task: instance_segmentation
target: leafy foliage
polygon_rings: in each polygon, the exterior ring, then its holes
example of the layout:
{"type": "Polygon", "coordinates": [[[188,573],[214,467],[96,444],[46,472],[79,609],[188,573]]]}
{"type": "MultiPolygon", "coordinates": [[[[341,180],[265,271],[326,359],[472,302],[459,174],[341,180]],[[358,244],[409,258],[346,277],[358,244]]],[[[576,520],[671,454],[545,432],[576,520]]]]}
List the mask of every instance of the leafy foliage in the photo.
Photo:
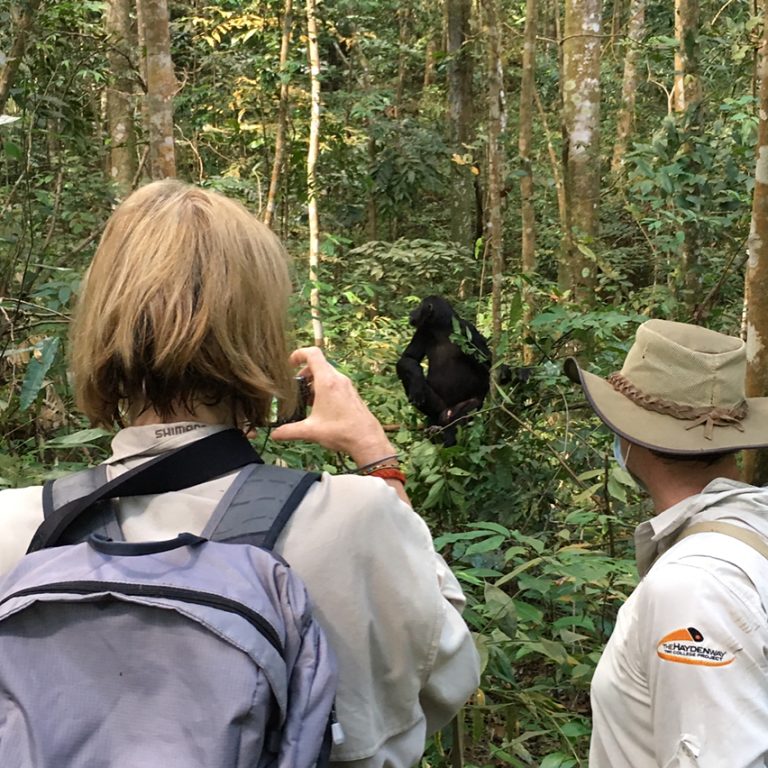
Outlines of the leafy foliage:
{"type": "MultiPolygon", "coordinates": [[[[673,7],[654,0],[646,8],[648,34],[640,48],[635,137],[620,178],[604,177],[600,234],[576,244],[599,274],[592,307],[574,304],[556,282],[563,237],[553,163],[564,153],[559,128],[559,48],[552,19],[543,19],[536,61],[537,109],[532,151],[538,275],[519,275],[521,159],[517,156],[518,36],[506,35],[505,66],[507,109],[504,234],[506,267],[502,280],[502,326],[493,365],[519,366],[523,344],[534,350],[530,379],[496,386],[483,410],[461,425],[459,444],[448,449],[428,438],[420,416],[407,402],[393,368],[410,335],[406,313],[425,294],[442,294],[491,338],[490,272],[483,238],[473,251],[448,241],[453,215],[450,201],[458,161],[475,183],[476,207],[486,205],[484,40],[477,33],[462,50],[474,67],[471,139],[460,149],[451,144],[447,78],[454,63],[442,48],[444,7],[430,0],[408,3],[334,0],[320,5],[323,106],[318,199],[323,257],[318,282],[328,355],[356,384],[403,454],[412,501],[433,527],[438,548],[454,568],[468,596],[467,617],[483,655],[483,684],[465,710],[461,727],[448,728],[430,741],[422,768],[448,768],[453,744],[463,735],[466,766],[585,766],[589,733],[588,684],[617,609],[633,586],[631,527],[648,513],[627,476],[610,463],[607,438],[562,373],[562,358],[577,354],[603,375],[618,368],[637,324],[649,316],[691,319],[680,297],[682,229],[696,225],[701,289],[696,312],[714,329],[738,332],[750,206],[757,113],[752,86],[754,48],[761,21],[746,4],[701,3],[700,70],[705,98],[696,123],[667,113],[675,47],[673,7]]],[[[79,283],[117,195],[105,173],[108,149],[101,104],[108,72],[102,1],[42,3],[5,111],[19,120],[0,125],[0,424],[6,440],[0,458],[0,487],[26,485],[106,457],[109,434],[89,427],[73,406],[66,368],[66,331],[79,283]]],[[[303,10],[296,6],[287,68],[278,73],[282,1],[180,0],[171,4],[173,56],[179,88],[174,101],[178,176],[234,195],[256,213],[263,211],[274,152],[281,78],[289,85],[288,141],[274,226],[296,259],[296,344],[312,343],[304,256],[307,236],[305,163],[310,101],[303,10]]],[[[624,43],[616,36],[604,40],[602,63],[604,162],[606,172],[621,94],[624,43]]],[[[342,458],[308,445],[274,445],[264,431],[255,441],[267,459],[338,473],[349,470],[342,458]]],[[[131,60],[140,162],[147,145],[140,109],[144,85],[138,61],[131,60]]],[[[10,13],[0,10],[0,69],[14,40],[10,13]]],[[[505,25],[522,33],[523,5],[503,2],[505,25]]],[[[618,3],[615,22],[622,28],[627,10],[618,3]]]]}

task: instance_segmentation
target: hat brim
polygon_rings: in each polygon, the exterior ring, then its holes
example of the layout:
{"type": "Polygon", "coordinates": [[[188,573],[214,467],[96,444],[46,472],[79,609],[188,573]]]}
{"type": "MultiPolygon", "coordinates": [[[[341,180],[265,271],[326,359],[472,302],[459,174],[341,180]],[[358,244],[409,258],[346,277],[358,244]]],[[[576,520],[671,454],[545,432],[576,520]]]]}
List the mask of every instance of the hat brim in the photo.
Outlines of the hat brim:
{"type": "Polygon", "coordinates": [[[617,390],[606,380],[581,368],[575,358],[567,358],[564,365],[564,371],[568,378],[581,385],[589,403],[600,419],[613,431],[631,442],[653,450],[671,454],[706,454],[758,448],[768,446],[768,397],[747,398],[748,414],[740,424],[741,430],[735,426],[715,427],[710,440],[704,437],[704,425],[689,428],[693,422],[676,418],[642,408],[617,390]]]}

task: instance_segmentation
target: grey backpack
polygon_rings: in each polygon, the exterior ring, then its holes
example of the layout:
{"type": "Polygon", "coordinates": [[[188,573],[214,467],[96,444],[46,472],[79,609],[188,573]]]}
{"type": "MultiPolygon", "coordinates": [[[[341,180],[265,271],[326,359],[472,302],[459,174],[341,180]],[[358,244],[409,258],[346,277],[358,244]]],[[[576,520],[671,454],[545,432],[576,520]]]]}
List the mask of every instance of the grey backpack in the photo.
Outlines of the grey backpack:
{"type": "Polygon", "coordinates": [[[270,551],[283,525],[317,475],[265,466],[240,432],[227,429],[152,460],[106,484],[103,466],[68,476],[44,487],[45,518],[21,563],[0,582],[0,766],[19,768],[311,768],[327,764],[330,749],[337,664],[323,632],[313,617],[305,587],[284,561],[270,551]],[[171,541],[132,543],[123,541],[111,499],[176,490],[240,469],[202,536],[183,533],[171,541]]]}

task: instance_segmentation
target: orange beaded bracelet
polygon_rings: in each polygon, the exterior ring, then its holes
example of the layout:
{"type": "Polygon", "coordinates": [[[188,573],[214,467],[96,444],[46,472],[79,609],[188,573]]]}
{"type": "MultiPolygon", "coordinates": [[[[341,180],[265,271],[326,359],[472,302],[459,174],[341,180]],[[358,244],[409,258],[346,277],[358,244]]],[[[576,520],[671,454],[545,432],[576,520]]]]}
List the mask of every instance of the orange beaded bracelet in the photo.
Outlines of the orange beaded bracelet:
{"type": "Polygon", "coordinates": [[[391,467],[384,467],[376,469],[367,473],[368,476],[375,476],[387,480],[391,479],[399,481],[405,486],[406,482],[406,476],[399,468],[389,466],[391,467]]]}

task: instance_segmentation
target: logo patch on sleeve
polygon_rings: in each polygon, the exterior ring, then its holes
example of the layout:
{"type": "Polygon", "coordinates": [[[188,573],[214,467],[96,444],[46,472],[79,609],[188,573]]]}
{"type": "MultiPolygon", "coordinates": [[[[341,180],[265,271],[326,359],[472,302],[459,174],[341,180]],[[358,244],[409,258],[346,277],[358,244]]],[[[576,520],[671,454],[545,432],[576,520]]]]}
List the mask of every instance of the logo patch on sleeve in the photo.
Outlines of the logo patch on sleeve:
{"type": "Polygon", "coordinates": [[[676,629],[662,638],[657,647],[657,655],[662,659],[673,662],[687,664],[714,667],[721,667],[731,664],[735,657],[731,652],[714,647],[706,642],[704,637],[700,631],[693,627],[676,629]]]}

